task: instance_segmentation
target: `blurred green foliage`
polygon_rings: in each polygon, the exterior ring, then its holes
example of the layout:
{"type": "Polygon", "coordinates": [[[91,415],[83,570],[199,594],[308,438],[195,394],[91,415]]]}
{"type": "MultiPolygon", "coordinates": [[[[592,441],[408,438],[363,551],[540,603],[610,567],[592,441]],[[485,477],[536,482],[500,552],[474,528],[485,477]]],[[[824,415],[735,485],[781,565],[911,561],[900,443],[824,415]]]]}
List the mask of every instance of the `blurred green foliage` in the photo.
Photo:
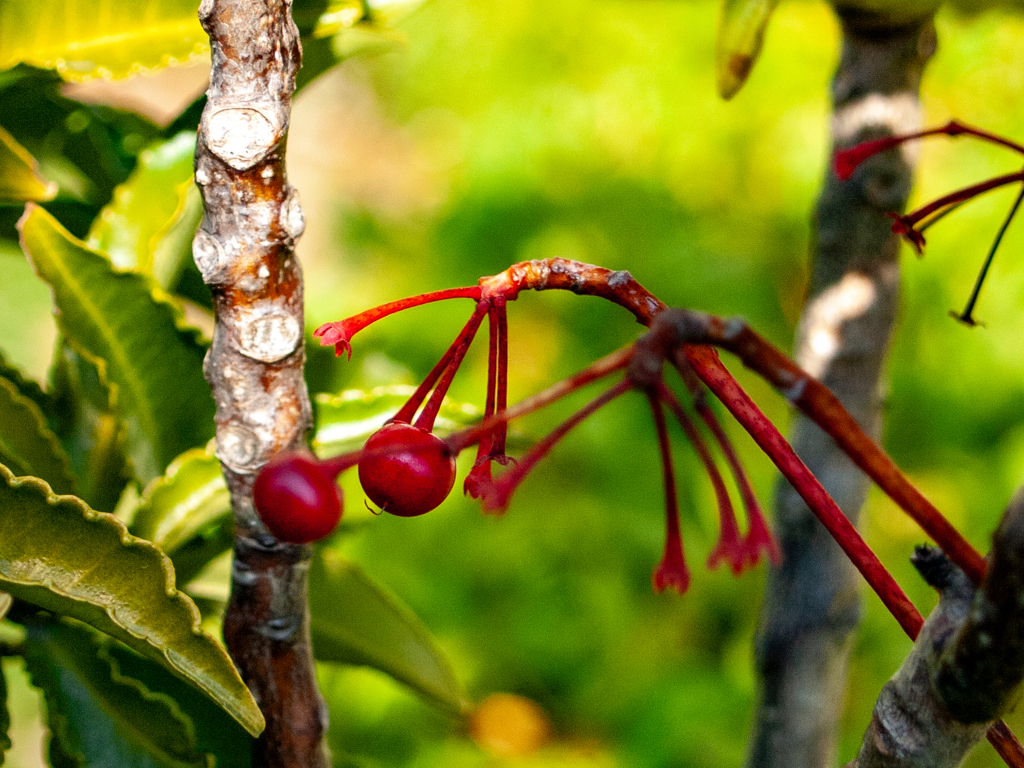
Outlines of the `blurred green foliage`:
{"type": "MultiPolygon", "coordinates": [[[[433,0],[400,25],[408,42],[375,57],[354,59],[310,84],[297,100],[290,141],[292,179],[301,189],[309,226],[299,251],[306,264],[309,328],[407,294],[464,284],[523,259],[563,256],[627,270],[668,303],[744,317],[776,343],[788,348],[802,297],[812,208],[826,164],[829,80],[838,54],[838,28],[827,6],[784,2],[775,13],[760,61],[743,90],[726,104],[715,93],[714,45],[718,3],[708,0],[564,0],[558,3],[433,0]]],[[[454,496],[435,513],[411,520],[369,514],[353,477],[345,478],[352,532],[336,545],[403,598],[438,636],[474,699],[506,690],[538,701],[552,719],[554,739],[546,748],[525,757],[484,756],[459,727],[377,673],[331,666],[322,668],[336,765],[385,766],[636,766],[640,768],[722,768],[741,765],[755,693],[750,649],[763,576],[702,571],[717,532],[712,492],[684,441],[676,439],[685,535],[695,583],[686,597],[652,595],[649,574],[661,554],[662,492],[653,427],[640,398],[627,396],[579,427],[530,477],[501,521],[481,516],[475,504],[454,496]]],[[[965,329],[946,315],[962,307],[990,240],[1012,199],[1012,191],[975,202],[930,231],[924,260],[906,257],[904,307],[890,367],[886,446],[922,489],[983,551],[1001,508],[1024,474],[1024,362],[1019,331],[1024,295],[1018,269],[1024,231],[1011,227],[977,311],[987,328],[965,329]]],[[[943,11],[938,20],[940,47],[922,85],[927,124],[958,118],[1022,139],[1020,45],[1024,21],[999,11],[968,18],[943,11]]],[[[571,295],[525,294],[511,308],[511,400],[524,397],[636,337],[639,329],[621,309],[571,295]]],[[[437,359],[470,312],[467,302],[423,308],[387,320],[357,337],[351,363],[311,346],[309,379],[313,392],[415,383],[437,359]]],[[[840,759],[853,757],[878,690],[910,648],[893,621],[871,596],[854,656],[840,759]]],[[[0,266],[11,290],[0,305],[0,324],[38,327],[38,335],[0,338],[6,356],[41,377],[53,335],[46,296],[15,247],[0,247],[0,266]]],[[[918,201],[1014,167],[1015,159],[992,147],[937,139],[921,147],[918,201]]],[[[924,612],[935,600],[906,561],[921,535],[886,499],[874,494],[864,518],[865,535],[924,612]]],[[[100,185],[63,204],[69,226],[83,233],[90,212],[128,172],[117,164],[100,185]]],[[[746,437],[731,429],[762,500],[769,500],[775,473],[746,437]]],[[[452,390],[456,398],[481,404],[486,366],[478,348],[452,390]]],[[[736,373],[773,420],[785,424],[787,408],[770,390],[734,365],[736,373]]],[[[521,424],[525,437],[539,437],[581,400],[521,424]]],[[[967,763],[973,768],[1000,764],[991,749],[982,745],[967,763]]],[[[89,111],[91,147],[106,139],[99,118],[89,111]]],[[[66,142],[82,121],[55,95],[51,102],[69,113],[66,142]]],[[[118,147],[117,160],[130,166],[132,147],[118,147]]],[[[13,706],[16,750],[20,703],[13,706]]]]}

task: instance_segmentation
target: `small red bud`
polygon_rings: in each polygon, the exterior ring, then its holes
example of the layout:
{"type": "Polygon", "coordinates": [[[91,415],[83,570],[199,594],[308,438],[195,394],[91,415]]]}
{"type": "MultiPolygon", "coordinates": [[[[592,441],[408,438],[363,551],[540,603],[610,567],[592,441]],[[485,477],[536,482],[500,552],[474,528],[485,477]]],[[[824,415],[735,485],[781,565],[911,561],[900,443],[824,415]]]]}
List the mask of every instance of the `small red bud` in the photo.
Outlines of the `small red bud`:
{"type": "Polygon", "coordinates": [[[334,475],[324,469],[316,458],[307,452],[285,451],[275,456],[260,472],[255,481],[253,492],[254,503],[259,516],[273,535],[281,541],[296,544],[303,544],[322,539],[335,528],[342,514],[342,494],[335,481],[334,475]]]}
{"type": "Polygon", "coordinates": [[[380,429],[367,440],[363,450],[371,453],[359,462],[358,475],[364,491],[371,501],[386,512],[403,517],[417,516],[430,511],[442,503],[454,486],[456,471],[455,459],[445,442],[430,432],[405,422],[392,422],[380,429]]]}

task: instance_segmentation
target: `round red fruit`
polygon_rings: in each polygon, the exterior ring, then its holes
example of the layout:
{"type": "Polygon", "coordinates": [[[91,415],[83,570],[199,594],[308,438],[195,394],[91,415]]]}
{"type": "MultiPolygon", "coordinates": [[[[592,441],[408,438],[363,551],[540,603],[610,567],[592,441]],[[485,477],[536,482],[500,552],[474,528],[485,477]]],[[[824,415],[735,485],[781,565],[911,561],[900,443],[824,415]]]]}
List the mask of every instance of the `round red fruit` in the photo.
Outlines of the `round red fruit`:
{"type": "Polygon", "coordinates": [[[260,472],[255,481],[253,493],[254,503],[259,516],[270,531],[280,541],[297,544],[303,544],[321,539],[334,529],[341,517],[343,505],[341,491],[336,484],[334,476],[324,470],[318,460],[308,452],[286,451],[275,456],[260,472]]]}
{"type": "Polygon", "coordinates": [[[437,507],[447,497],[455,482],[456,470],[455,460],[445,442],[430,432],[404,422],[392,422],[380,429],[367,440],[363,450],[373,452],[359,462],[358,473],[363,490],[372,502],[386,512],[405,517],[421,515],[437,507]]]}

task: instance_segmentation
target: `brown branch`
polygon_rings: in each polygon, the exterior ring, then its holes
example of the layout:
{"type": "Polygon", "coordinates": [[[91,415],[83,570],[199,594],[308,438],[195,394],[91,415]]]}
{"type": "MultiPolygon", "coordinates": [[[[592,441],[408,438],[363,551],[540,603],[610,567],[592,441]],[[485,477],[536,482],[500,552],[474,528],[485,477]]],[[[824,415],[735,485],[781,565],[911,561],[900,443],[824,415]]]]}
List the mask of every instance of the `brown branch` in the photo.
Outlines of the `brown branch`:
{"type": "Polygon", "coordinates": [[[198,13],[212,43],[212,72],[207,104],[200,124],[194,173],[204,198],[205,216],[193,244],[194,258],[215,299],[216,327],[204,369],[216,400],[217,451],[231,493],[235,517],[234,563],[231,596],[223,625],[229,651],[266,716],[267,728],[257,742],[253,764],[275,768],[327,766],[322,743],[327,713],[316,686],[309,634],[305,581],[311,548],[280,544],[269,534],[254,511],[251,492],[256,473],[278,450],[302,445],[312,420],[304,379],[302,271],[294,257],[294,245],[304,226],[296,191],[287,184],[284,157],[291,96],[302,52],[287,0],[203,0],[198,13]]]}
{"type": "Polygon", "coordinates": [[[916,563],[929,583],[941,590],[941,600],[917,639],[914,650],[881,693],[857,759],[847,768],[953,768],[960,765],[970,748],[988,730],[990,739],[1004,757],[1011,754],[1019,761],[1024,754],[1024,749],[1004,724],[992,722],[1017,704],[1024,675],[1024,520],[1024,489],[1020,490],[1010,504],[994,537],[989,569],[977,591],[965,575],[936,551],[920,551],[916,563]]]}

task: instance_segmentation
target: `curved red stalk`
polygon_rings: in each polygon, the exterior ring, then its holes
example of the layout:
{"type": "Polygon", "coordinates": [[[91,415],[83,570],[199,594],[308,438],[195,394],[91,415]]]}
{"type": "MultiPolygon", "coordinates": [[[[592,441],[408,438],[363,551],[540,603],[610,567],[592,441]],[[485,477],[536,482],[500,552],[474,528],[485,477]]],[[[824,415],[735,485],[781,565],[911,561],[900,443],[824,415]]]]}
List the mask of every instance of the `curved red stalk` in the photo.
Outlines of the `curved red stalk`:
{"type": "Polygon", "coordinates": [[[467,287],[441,290],[405,298],[381,305],[340,321],[326,323],[317,328],[313,333],[323,346],[334,345],[337,357],[346,352],[351,359],[351,339],[357,332],[384,317],[409,308],[447,299],[462,298],[470,298],[480,301],[482,289],[478,286],[467,287]]]}
{"type": "Polygon", "coordinates": [[[746,563],[746,554],[741,542],[734,510],[723,479],[703,438],[675,395],[663,382],[659,381],[656,386],[656,394],[675,416],[701,461],[715,492],[719,515],[719,538],[706,562],[706,567],[710,570],[715,569],[723,559],[728,562],[734,575],[740,575],[746,563]]]}
{"type": "Polygon", "coordinates": [[[676,486],[666,423],[659,394],[648,392],[647,396],[650,403],[658,437],[659,449],[662,463],[666,506],[666,535],[664,553],[661,561],[652,574],[653,589],[658,594],[670,587],[674,589],[680,594],[686,593],[690,582],[690,573],[686,563],[682,542],[676,486]]]}
{"type": "Polygon", "coordinates": [[[833,167],[838,179],[842,181],[848,180],[859,165],[869,157],[897,146],[908,141],[938,135],[956,136],[967,135],[1005,147],[1020,153],[1024,153],[1024,146],[982,130],[965,125],[954,120],[944,126],[904,135],[887,137],[875,140],[863,142],[847,149],[836,151],[833,156],[833,167]]]}

